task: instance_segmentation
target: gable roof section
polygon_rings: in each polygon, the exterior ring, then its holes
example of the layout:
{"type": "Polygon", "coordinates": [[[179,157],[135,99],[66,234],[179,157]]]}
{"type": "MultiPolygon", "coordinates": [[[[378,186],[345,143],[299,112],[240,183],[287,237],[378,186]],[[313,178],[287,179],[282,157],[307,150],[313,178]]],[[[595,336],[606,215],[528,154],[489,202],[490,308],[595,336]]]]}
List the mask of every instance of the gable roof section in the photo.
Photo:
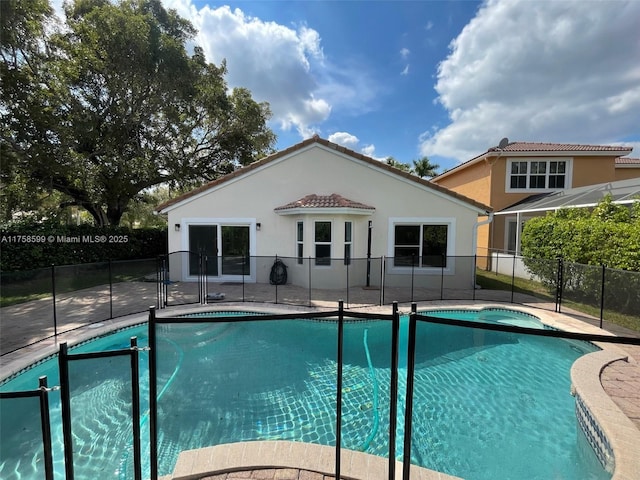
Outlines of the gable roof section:
{"type": "Polygon", "coordinates": [[[510,142],[502,149],[495,147],[491,147],[487,151],[436,176],[431,180],[436,181],[447,176],[454,172],[459,171],[482,160],[492,157],[509,156],[529,156],[533,154],[540,156],[565,156],[569,154],[574,154],[582,156],[611,156],[620,157],[624,155],[628,155],[634,148],[626,146],[589,145],[581,144],[551,143],[522,142],[510,142]]]}
{"type": "Polygon", "coordinates": [[[503,215],[519,213],[529,213],[560,210],[558,209],[576,207],[580,208],[593,207],[607,195],[611,195],[613,203],[620,204],[628,204],[640,198],[640,177],[624,180],[574,188],[548,193],[544,193],[530,196],[496,213],[496,215],[503,215]]]}
{"type": "Polygon", "coordinates": [[[429,181],[403,171],[367,156],[321,138],[315,134],[315,136],[257,161],[251,164],[203,185],[175,198],[163,203],[156,207],[156,212],[165,213],[211,189],[247,174],[274,161],[295,153],[315,144],[334,150],[364,163],[386,171],[392,174],[433,190],[441,195],[448,196],[457,201],[468,204],[469,206],[482,212],[492,212],[492,208],[465,196],[429,181]]]}
{"type": "Polygon", "coordinates": [[[334,193],[327,196],[323,196],[315,194],[311,194],[293,202],[275,208],[276,213],[283,215],[303,213],[312,210],[316,212],[329,210],[334,211],[338,210],[343,211],[348,211],[352,213],[369,215],[375,211],[375,208],[359,202],[353,201],[334,193]]]}

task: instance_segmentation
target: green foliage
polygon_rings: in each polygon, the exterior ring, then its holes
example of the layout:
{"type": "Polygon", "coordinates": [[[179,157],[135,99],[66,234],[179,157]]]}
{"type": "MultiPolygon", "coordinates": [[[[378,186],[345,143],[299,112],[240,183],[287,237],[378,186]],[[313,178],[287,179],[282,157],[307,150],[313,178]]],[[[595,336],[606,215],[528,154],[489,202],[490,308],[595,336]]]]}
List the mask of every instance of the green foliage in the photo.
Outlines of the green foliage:
{"type": "Polygon", "coordinates": [[[617,305],[622,313],[637,310],[640,303],[640,230],[639,201],[635,201],[632,207],[614,204],[608,195],[594,209],[568,209],[549,213],[545,216],[533,218],[525,223],[522,235],[521,249],[525,264],[530,273],[551,288],[557,288],[558,266],[556,259],[562,259],[563,277],[562,291],[576,301],[593,301],[601,297],[602,265],[606,266],[605,280],[610,283],[605,300],[606,305],[617,305]],[[615,280],[616,288],[610,288],[615,280]]]}
{"type": "Polygon", "coordinates": [[[591,212],[586,209],[566,209],[550,213],[543,217],[536,217],[525,223],[522,235],[522,255],[529,258],[544,259],[561,258],[565,261],[591,265],[605,265],[610,268],[640,271],[640,216],[636,215],[640,201],[636,201],[632,207],[614,204],[610,196],[606,196],[591,212]]]}
{"type": "Polygon", "coordinates": [[[53,265],[66,265],[107,261],[151,258],[167,253],[167,229],[148,228],[144,229],[133,229],[122,227],[95,227],[91,225],[65,225],[52,220],[43,222],[23,221],[0,226],[0,254],[2,271],[7,272],[29,270],[47,267],[53,265]]]}
{"type": "Polygon", "coordinates": [[[431,163],[428,157],[424,156],[418,160],[413,160],[413,172],[418,176],[422,178],[426,177],[430,178],[436,176],[441,165],[431,163]]]}
{"type": "Polygon", "coordinates": [[[192,25],[172,10],[165,10],[159,0],[125,0],[115,3],[105,0],[78,0],[65,4],[66,22],[62,27],[49,22],[52,16],[47,1],[36,0],[31,8],[23,8],[27,2],[2,1],[1,90],[0,101],[2,164],[2,186],[17,186],[8,190],[6,198],[12,200],[11,211],[32,209],[21,192],[60,192],[63,196],[60,207],[75,205],[87,210],[97,225],[118,225],[124,213],[141,192],[160,184],[189,187],[217,177],[272,151],[276,136],[265,125],[271,114],[267,104],[254,102],[248,90],[239,88],[229,92],[225,80],[226,66],[207,63],[202,49],[196,46],[190,56],[185,48],[197,32],[192,25]]]}

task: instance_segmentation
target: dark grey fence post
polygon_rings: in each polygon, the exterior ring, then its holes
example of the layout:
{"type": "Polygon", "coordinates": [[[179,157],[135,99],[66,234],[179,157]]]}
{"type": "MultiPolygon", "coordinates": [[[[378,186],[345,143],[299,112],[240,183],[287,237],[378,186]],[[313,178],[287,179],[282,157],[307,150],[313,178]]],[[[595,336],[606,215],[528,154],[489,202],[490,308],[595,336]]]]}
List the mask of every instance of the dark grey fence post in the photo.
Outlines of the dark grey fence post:
{"type": "Polygon", "coordinates": [[[108,318],[112,319],[113,317],[113,289],[112,268],[112,261],[110,258],[108,261],[109,287],[110,305],[110,317],[108,318]]]}
{"type": "Polygon", "coordinates": [[[43,447],[45,474],[45,480],[54,480],[54,475],[52,454],[51,431],[48,394],[50,389],[48,387],[47,376],[41,376],[39,379],[40,401],[40,407],[41,427],[43,443],[43,447]]]}
{"type": "Polygon", "coordinates": [[[343,370],[343,345],[344,337],[343,333],[344,327],[344,303],[340,299],[339,304],[338,331],[337,346],[337,380],[336,403],[336,441],[335,464],[335,478],[340,480],[341,464],[341,428],[342,406],[342,392],[343,370]]]}
{"type": "Polygon", "coordinates": [[[133,440],[134,466],[134,476],[135,480],[142,480],[141,454],[141,443],[140,420],[140,399],[139,376],[139,355],[137,337],[130,338],[131,362],[132,388],[132,418],[133,440]]]}
{"type": "Polygon", "coordinates": [[[415,254],[416,253],[412,254],[412,260],[411,279],[411,294],[410,301],[413,302],[414,300],[414,279],[415,265],[416,259],[415,254]]]}
{"type": "Polygon", "coordinates": [[[444,270],[446,261],[446,257],[443,253],[441,260],[441,271],[440,300],[444,300],[444,270]]]}
{"type": "Polygon", "coordinates": [[[407,370],[406,388],[405,411],[404,441],[403,464],[403,480],[410,480],[411,452],[412,418],[415,366],[416,328],[417,305],[413,302],[411,309],[408,337],[407,370]]]}
{"type": "Polygon", "coordinates": [[[601,291],[600,314],[600,322],[599,326],[602,330],[603,324],[604,308],[605,288],[605,284],[606,268],[604,264],[602,266],[601,287],[601,291]]]}
{"type": "MultiPolygon", "coordinates": [[[[278,281],[274,281],[275,287],[275,304],[278,304],[278,281]]],[[[273,263],[277,263],[278,259],[278,255],[276,253],[275,258],[275,262],[273,263]]]]}
{"type": "Polygon", "coordinates": [[[516,256],[514,253],[513,258],[512,268],[511,289],[511,294],[510,303],[514,303],[514,299],[515,281],[515,272],[516,260],[516,256]]]}
{"type": "Polygon", "coordinates": [[[390,401],[389,436],[389,480],[395,480],[395,458],[396,452],[395,448],[397,424],[398,370],[399,329],[400,320],[397,301],[393,301],[392,313],[393,317],[392,322],[391,368],[390,401]]]}
{"type": "Polygon", "coordinates": [[[312,306],[312,277],[311,262],[312,258],[313,257],[309,256],[308,261],[308,299],[309,297],[308,304],[310,306],[312,306]]]}
{"type": "Polygon", "coordinates": [[[472,271],[473,272],[472,279],[472,300],[475,301],[476,297],[477,272],[477,254],[474,254],[473,260],[472,271]]]}
{"type": "Polygon", "coordinates": [[[563,287],[563,262],[562,257],[558,258],[557,267],[556,290],[556,302],[555,311],[559,313],[561,312],[562,293],[563,287]]]}
{"type": "Polygon", "coordinates": [[[158,450],[157,413],[157,348],[155,320],[156,316],[155,308],[151,307],[149,313],[148,331],[149,353],[149,419],[150,441],[150,480],[158,480],[158,450]]]}
{"type": "Polygon", "coordinates": [[[60,386],[61,406],[61,410],[63,433],[65,476],[65,480],[74,480],[73,449],[73,443],[71,425],[70,396],[68,361],[68,350],[67,343],[65,342],[60,345],[58,358],[59,366],[60,386]]]}
{"type": "Polygon", "coordinates": [[[52,292],[53,312],[54,332],[54,336],[58,336],[57,327],[57,323],[56,300],[56,292],[55,269],[55,265],[51,264],[52,292]]]}

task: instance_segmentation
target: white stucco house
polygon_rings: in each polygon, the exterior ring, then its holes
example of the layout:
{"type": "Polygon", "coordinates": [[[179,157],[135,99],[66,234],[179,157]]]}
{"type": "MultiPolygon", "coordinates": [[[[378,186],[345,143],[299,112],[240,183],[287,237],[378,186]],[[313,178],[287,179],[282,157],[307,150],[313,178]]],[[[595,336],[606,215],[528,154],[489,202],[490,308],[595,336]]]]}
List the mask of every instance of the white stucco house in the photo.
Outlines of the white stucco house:
{"type": "MultiPolygon", "coordinates": [[[[367,257],[378,259],[378,265],[384,264],[384,276],[387,285],[403,285],[408,273],[428,284],[430,279],[446,275],[460,280],[460,288],[470,288],[474,279],[471,263],[459,261],[461,256],[474,257],[479,217],[490,216],[491,207],[316,136],[260,160],[160,205],[157,211],[168,216],[168,252],[188,251],[204,253],[207,257],[207,276],[209,281],[231,282],[236,281],[268,283],[275,256],[281,257],[288,268],[288,282],[306,287],[312,274],[316,288],[330,288],[348,267],[349,286],[365,285],[367,257]]],[[[182,281],[196,280],[195,260],[187,261],[184,256],[175,256],[170,267],[174,276],[177,270],[182,281]]],[[[379,279],[383,274],[377,266],[369,274],[379,279]]]]}

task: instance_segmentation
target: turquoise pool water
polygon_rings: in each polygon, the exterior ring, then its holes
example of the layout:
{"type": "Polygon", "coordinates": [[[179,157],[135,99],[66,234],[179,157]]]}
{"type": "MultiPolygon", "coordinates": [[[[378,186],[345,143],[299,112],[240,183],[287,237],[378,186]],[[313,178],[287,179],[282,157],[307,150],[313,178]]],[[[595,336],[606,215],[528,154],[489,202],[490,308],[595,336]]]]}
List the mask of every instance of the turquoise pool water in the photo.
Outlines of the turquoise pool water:
{"type": "MultiPolygon", "coordinates": [[[[596,349],[586,343],[418,323],[411,462],[468,479],[609,479],[577,427],[569,378],[570,365],[581,355],[596,349]]],[[[158,349],[160,474],[170,473],[180,450],[235,441],[275,439],[335,444],[336,323],[293,320],[214,324],[161,325],[158,329],[158,349]]],[[[127,371],[116,359],[111,363],[103,361],[78,364],[71,373],[74,383],[72,406],[77,479],[126,479],[132,470],[127,371]]],[[[388,450],[390,323],[381,321],[346,323],[343,391],[342,446],[386,457],[388,450]]],[[[0,477],[7,480],[41,478],[42,455],[30,441],[10,437],[18,419],[33,416],[30,403],[3,404],[0,414],[2,442],[0,477]]],[[[429,315],[543,327],[536,318],[496,309],[482,312],[440,311],[429,315]]],[[[50,385],[58,384],[57,363],[50,359],[2,385],[2,391],[33,389],[39,375],[48,374],[50,385]]],[[[106,336],[78,347],[74,352],[127,348],[129,336],[137,335],[141,344],[146,344],[146,325],[106,336]]],[[[56,478],[64,479],[59,395],[53,391],[51,402],[55,456],[56,478]]],[[[404,406],[406,354],[401,359],[399,405],[404,406]]],[[[147,364],[143,356],[141,368],[142,397],[148,399],[147,364]]],[[[404,418],[400,414],[397,453],[401,456],[404,418]]],[[[148,439],[148,421],[142,415],[143,436],[148,439]]],[[[406,321],[402,322],[401,337],[406,337],[406,321]]],[[[148,458],[148,448],[143,446],[143,458],[148,458]]]]}

